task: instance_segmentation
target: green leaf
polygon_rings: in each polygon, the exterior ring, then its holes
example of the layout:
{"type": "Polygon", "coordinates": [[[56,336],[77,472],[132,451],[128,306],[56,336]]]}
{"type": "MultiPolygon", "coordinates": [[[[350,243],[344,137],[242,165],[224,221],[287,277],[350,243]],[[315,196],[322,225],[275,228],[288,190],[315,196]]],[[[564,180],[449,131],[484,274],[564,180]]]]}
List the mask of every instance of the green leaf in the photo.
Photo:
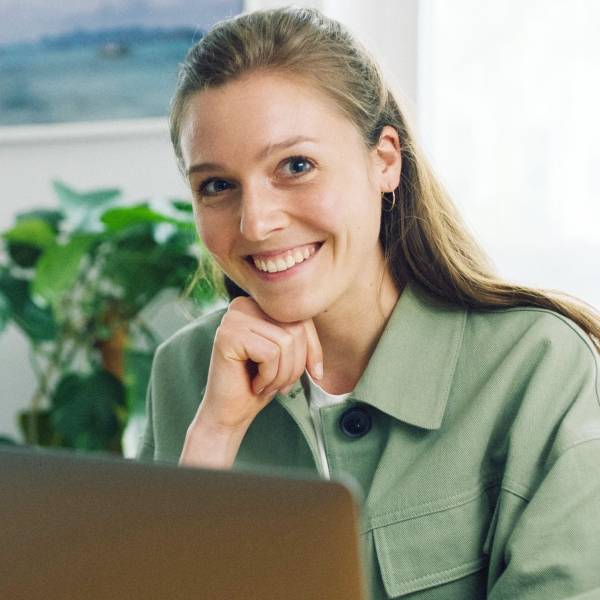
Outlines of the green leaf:
{"type": "Polygon", "coordinates": [[[59,231],[59,224],[64,218],[64,214],[59,211],[43,209],[36,209],[18,214],[16,218],[16,226],[2,235],[7,241],[7,248],[9,256],[16,265],[25,268],[31,268],[35,266],[44,249],[53,244],[59,231]]]}
{"type": "Polygon", "coordinates": [[[171,200],[171,204],[176,210],[190,214],[194,213],[192,205],[190,201],[182,200],[171,200]]]}
{"type": "Polygon", "coordinates": [[[109,209],[102,215],[101,220],[110,231],[118,231],[130,227],[142,224],[149,224],[168,223],[184,229],[195,227],[192,223],[178,220],[167,216],[157,212],[145,204],[141,204],[130,207],[121,207],[109,209]]]}
{"type": "Polygon", "coordinates": [[[0,445],[6,445],[15,446],[20,444],[14,439],[7,436],[1,435],[0,436],[0,445]]]}
{"type": "Polygon", "coordinates": [[[193,249],[198,243],[198,238],[196,230],[195,229],[178,230],[174,231],[172,235],[165,240],[164,244],[169,246],[174,251],[178,251],[184,254],[191,254],[193,249]]]}
{"type": "Polygon", "coordinates": [[[7,298],[2,291],[0,293],[0,333],[5,329],[7,324],[11,317],[12,313],[11,307],[9,302],[7,298]]]}
{"type": "Polygon", "coordinates": [[[218,295],[218,293],[213,283],[211,283],[206,277],[197,277],[194,275],[189,281],[188,285],[189,289],[187,289],[187,297],[198,306],[205,307],[209,306],[214,302],[218,295]]]}
{"type": "Polygon", "coordinates": [[[2,234],[4,239],[11,243],[25,244],[43,249],[54,243],[56,235],[50,224],[41,219],[35,218],[18,220],[15,226],[2,234]]]}
{"type": "Polygon", "coordinates": [[[81,193],[74,190],[63,183],[58,181],[53,181],[53,186],[66,216],[66,221],[65,228],[70,231],[100,231],[102,228],[99,218],[100,213],[107,208],[107,206],[116,202],[121,197],[121,191],[118,189],[102,189],[94,191],[81,193]]]}
{"type": "Polygon", "coordinates": [[[134,349],[127,349],[125,352],[125,381],[127,392],[127,402],[129,417],[136,415],[145,415],[145,408],[146,396],[153,358],[154,352],[146,352],[134,349]]]}
{"type": "Polygon", "coordinates": [[[61,437],[53,431],[50,421],[50,411],[47,409],[38,409],[33,414],[31,410],[20,411],[17,416],[17,420],[24,439],[26,444],[32,444],[36,446],[59,447],[63,445],[61,437]],[[35,422],[35,429],[36,433],[35,440],[31,435],[31,421],[33,418],[35,422]]]}
{"type": "Polygon", "coordinates": [[[122,230],[111,232],[106,232],[106,236],[114,246],[113,252],[119,252],[123,249],[149,251],[156,247],[157,243],[153,236],[153,224],[140,224],[122,230]]]}
{"type": "Polygon", "coordinates": [[[34,266],[41,255],[44,249],[55,243],[56,233],[51,224],[41,218],[35,217],[26,218],[22,217],[17,219],[17,222],[15,226],[1,235],[6,241],[9,256],[16,264],[24,268],[30,268],[34,266]]]}
{"type": "Polygon", "coordinates": [[[62,436],[68,446],[88,450],[98,450],[107,449],[121,433],[122,426],[117,415],[125,403],[125,390],[123,384],[115,377],[108,372],[99,370],[87,375],[70,373],[64,376],[57,386],[51,400],[52,404],[51,421],[54,430],[62,436]]]}
{"type": "Polygon", "coordinates": [[[169,287],[183,288],[189,277],[195,270],[197,266],[197,262],[195,258],[177,251],[173,251],[167,246],[156,245],[153,249],[144,251],[123,249],[107,258],[103,275],[117,283],[123,290],[125,294],[124,300],[130,307],[130,312],[134,314],[151,300],[162,290],[169,287]]]}
{"type": "Polygon", "coordinates": [[[35,247],[28,244],[14,243],[10,243],[8,246],[8,253],[13,262],[19,266],[28,269],[34,267],[43,252],[40,248],[35,247]]]}
{"type": "Polygon", "coordinates": [[[113,202],[121,196],[121,189],[115,188],[101,189],[89,192],[78,192],[73,189],[62,182],[58,180],[53,180],[52,185],[61,205],[67,210],[75,206],[81,206],[90,208],[97,208],[113,202]]]}
{"type": "Polygon", "coordinates": [[[3,273],[0,277],[0,290],[8,301],[12,311],[12,318],[28,337],[37,342],[55,340],[58,330],[52,310],[47,307],[41,307],[34,303],[30,294],[30,282],[26,280],[12,277],[7,273],[3,273]]]}
{"type": "Polygon", "coordinates": [[[65,214],[61,211],[57,210],[40,208],[18,213],[16,217],[17,222],[24,220],[37,219],[48,223],[54,232],[58,234],[60,222],[65,218],[65,214]]]}
{"type": "Polygon", "coordinates": [[[55,244],[46,251],[38,262],[33,283],[33,293],[43,298],[51,304],[56,305],[66,291],[72,287],[78,276],[82,259],[88,252],[91,247],[101,236],[90,234],[75,235],[66,245],[55,244]]]}

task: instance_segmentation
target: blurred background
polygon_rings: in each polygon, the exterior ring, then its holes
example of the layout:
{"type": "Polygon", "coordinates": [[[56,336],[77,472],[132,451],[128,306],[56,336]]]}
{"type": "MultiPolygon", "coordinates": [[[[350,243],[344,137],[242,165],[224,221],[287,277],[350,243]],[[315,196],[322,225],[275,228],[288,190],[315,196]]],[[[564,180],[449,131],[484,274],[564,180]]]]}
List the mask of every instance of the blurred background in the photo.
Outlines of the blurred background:
{"type": "MultiPolygon", "coordinates": [[[[57,8],[39,0],[0,0],[0,233],[0,439],[6,443],[35,443],[132,455],[144,417],[145,387],[155,345],[195,316],[215,306],[215,291],[191,278],[204,253],[194,235],[185,183],[178,173],[170,146],[167,123],[168,103],[176,82],[177,66],[187,50],[215,21],[238,12],[287,4],[262,0],[63,0],[57,8]]],[[[600,309],[600,144],[600,4],[594,0],[372,0],[322,0],[295,4],[315,7],[347,24],[375,53],[400,93],[423,147],[471,229],[504,278],[534,286],[563,290],[600,309]]]]}

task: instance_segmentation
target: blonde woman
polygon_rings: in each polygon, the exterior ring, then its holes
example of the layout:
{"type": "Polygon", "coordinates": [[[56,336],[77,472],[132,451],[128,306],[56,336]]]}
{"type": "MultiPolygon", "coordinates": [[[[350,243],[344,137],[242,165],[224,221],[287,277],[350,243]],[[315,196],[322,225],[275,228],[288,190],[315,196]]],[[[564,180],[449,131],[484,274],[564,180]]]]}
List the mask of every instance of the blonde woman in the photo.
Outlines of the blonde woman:
{"type": "Polygon", "coordinates": [[[270,465],[311,469],[328,478],[344,472],[354,477],[364,492],[364,547],[373,598],[465,599],[542,599],[600,595],[600,485],[599,316],[587,305],[563,294],[514,285],[498,278],[423,158],[395,98],[370,55],[341,25],[314,10],[289,8],[247,14],[218,24],[188,52],[172,105],[171,131],[176,157],[192,191],[197,229],[217,268],[231,300],[227,307],[190,324],[161,346],[156,354],[148,397],[148,420],[138,458],[223,469],[270,465]]]}

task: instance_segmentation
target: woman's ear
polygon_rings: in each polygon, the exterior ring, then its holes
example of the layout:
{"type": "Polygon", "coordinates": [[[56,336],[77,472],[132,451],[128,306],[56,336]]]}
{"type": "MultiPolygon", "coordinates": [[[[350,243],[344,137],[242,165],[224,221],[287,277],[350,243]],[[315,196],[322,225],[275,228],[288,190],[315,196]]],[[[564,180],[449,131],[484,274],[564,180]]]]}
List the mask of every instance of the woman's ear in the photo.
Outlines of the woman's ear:
{"type": "Polygon", "coordinates": [[[375,174],[381,192],[392,192],[398,187],[400,178],[402,158],[401,153],[400,142],[398,133],[394,127],[387,125],[381,131],[379,140],[376,146],[372,151],[372,157],[374,160],[375,174]]]}

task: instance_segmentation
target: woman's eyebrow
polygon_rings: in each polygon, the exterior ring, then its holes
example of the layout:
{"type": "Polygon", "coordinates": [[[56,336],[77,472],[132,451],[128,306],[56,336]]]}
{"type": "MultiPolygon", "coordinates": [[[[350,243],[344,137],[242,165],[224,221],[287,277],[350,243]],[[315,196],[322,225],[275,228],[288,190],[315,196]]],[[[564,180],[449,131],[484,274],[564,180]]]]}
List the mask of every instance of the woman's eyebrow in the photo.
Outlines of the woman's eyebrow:
{"type": "MultiPolygon", "coordinates": [[[[298,135],[276,143],[270,143],[257,153],[256,160],[259,161],[263,159],[274,151],[281,150],[302,142],[317,142],[317,139],[305,136],[298,135]]],[[[224,170],[223,166],[216,163],[206,162],[208,163],[199,163],[191,166],[187,171],[188,178],[192,173],[217,170],[224,170]]]]}

